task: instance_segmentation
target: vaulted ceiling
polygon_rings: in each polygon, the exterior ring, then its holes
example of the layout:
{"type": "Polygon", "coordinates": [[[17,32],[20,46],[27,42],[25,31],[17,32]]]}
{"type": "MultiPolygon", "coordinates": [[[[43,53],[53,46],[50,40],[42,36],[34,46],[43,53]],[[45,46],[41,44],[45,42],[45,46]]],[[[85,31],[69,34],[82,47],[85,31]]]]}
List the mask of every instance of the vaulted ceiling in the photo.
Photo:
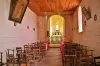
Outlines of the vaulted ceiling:
{"type": "Polygon", "coordinates": [[[49,15],[57,13],[56,14],[58,13],[59,15],[59,13],[64,14],[72,14],[80,3],[82,1],[80,0],[30,0],[28,7],[35,13],[38,15],[49,15]]]}

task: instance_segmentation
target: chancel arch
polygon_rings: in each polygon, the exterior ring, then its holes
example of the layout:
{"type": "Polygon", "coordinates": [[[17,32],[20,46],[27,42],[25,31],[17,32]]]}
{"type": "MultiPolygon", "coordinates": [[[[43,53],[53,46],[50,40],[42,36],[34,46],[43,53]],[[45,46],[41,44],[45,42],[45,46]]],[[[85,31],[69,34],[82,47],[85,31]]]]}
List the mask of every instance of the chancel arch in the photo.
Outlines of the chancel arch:
{"type": "Polygon", "coordinates": [[[59,15],[53,15],[49,17],[48,21],[48,25],[49,35],[49,39],[51,44],[60,44],[60,40],[61,42],[64,38],[65,32],[65,20],[63,16],[59,15]]]}

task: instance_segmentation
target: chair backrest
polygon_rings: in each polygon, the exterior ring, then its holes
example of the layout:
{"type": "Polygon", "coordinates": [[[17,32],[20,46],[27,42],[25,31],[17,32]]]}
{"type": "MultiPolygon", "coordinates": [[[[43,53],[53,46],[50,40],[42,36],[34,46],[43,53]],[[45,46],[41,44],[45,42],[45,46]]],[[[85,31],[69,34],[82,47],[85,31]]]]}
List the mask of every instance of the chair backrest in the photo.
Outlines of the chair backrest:
{"type": "Polygon", "coordinates": [[[14,57],[15,59],[14,54],[14,49],[7,49],[6,53],[6,57],[7,65],[9,63],[13,63],[14,61],[14,57]]]}
{"type": "Polygon", "coordinates": [[[29,45],[24,45],[24,51],[25,53],[29,53],[29,45]]]}
{"type": "Polygon", "coordinates": [[[29,45],[30,50],[33,51],[34,47],[34,45],[30,44],[32,45],[29,45]]]}
{"type": "Polygon", "coordinates": [[[0,66],[2,66],[2,52],[0,52],[0,66]]]}
{"type": "Polygon", "coordinates": [[[70,44],[65,44],[64,47],[64,54],[71,54],[69,55],[73,54],[72,47],[72,45],[70,44]]]}
{"type": "Polygon", "coordinates": [[[94,62],[95,66],[100,66],[100,56],[96,56],[98,57],[94,57],[94,62]]]}
{"type": "Polygon", "coordinates": [[[17,54],[23,53],[22,52],[22,47],[16,47],[17,54]]]}
{"type": "Polygon", "coordinates": [[[74,43],[72,43],[72,48],[75,49],[79,49],[80,48],[80,44],[74,43]]]}
{"type": "Polygon", "coordinates": [[[35,43],[34,47],[36,48],[34,49],[39,49],[40,47],[40,42],[36,42],[38,43],[35,43]]]}

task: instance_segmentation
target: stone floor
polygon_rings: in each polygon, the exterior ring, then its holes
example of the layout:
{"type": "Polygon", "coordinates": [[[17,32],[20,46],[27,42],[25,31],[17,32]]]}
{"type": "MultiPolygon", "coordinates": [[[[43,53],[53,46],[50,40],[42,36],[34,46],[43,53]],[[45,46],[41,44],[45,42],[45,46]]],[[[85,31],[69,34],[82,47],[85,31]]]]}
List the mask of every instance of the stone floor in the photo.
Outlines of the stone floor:
{"type": "Polygon", "coordinates": [[[61,48],[50,48],[47,52],[45,57],[39,62],[37,66],[62,66],[61,56],[60,49],[61,48]]]}

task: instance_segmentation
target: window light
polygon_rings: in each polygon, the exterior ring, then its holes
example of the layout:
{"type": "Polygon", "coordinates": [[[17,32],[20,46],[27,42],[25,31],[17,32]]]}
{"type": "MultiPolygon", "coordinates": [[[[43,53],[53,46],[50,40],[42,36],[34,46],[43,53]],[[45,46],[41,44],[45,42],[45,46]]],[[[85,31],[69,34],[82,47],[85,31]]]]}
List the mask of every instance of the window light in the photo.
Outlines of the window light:
{"type": "Polygon", "coordinates": [[[79,6],[78,11],[78,32],[82,32],[83,31],[82,24],[82,10],[81,6],[79,6]]]}

